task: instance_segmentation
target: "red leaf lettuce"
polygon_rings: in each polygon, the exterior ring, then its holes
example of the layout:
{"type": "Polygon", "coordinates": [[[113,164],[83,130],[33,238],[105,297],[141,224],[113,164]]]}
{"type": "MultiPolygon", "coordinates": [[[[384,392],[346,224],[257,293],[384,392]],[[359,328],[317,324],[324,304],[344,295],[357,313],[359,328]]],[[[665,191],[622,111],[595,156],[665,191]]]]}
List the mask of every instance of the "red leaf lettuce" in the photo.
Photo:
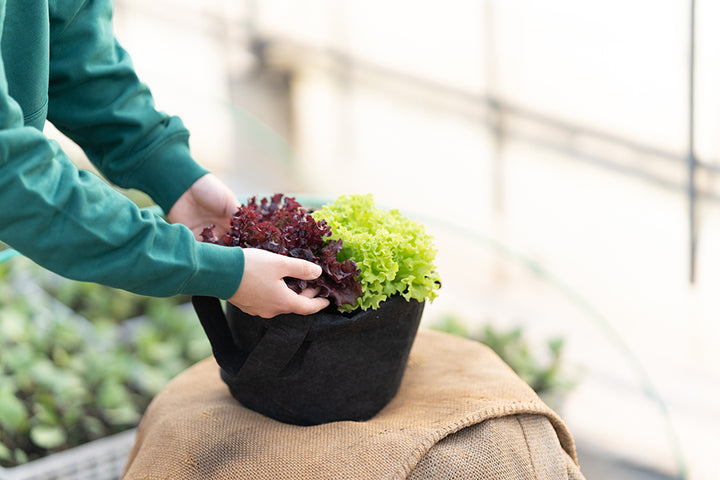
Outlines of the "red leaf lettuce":
{"type": "Polygon", "coordinates": [[[317,279],[308,281],[289,277],[284,280],[296,294],[306,288],[319,288],[318,296],[331,299],[337,306],[354,304],[356,299],[363,293],[359,279],[360,272],[353,260],[338,261],[337,256],[342,247],[342,239],[324,240],[332,234],[330,226],[323,220],[317,221],[292,197],[285,197],[281,194],[274,194],[270,200],[264,198],[258,203],[255,197],[251,198],[246,205],[241,206],[231,220],[230,230],[220,238],[215,237],[212,225],[204,229],[201,235],[203,241],[226,246],[238,246],[244,248],[258,248],[286,256],[308,260],[322,267],[323,273],[317,279]]]}

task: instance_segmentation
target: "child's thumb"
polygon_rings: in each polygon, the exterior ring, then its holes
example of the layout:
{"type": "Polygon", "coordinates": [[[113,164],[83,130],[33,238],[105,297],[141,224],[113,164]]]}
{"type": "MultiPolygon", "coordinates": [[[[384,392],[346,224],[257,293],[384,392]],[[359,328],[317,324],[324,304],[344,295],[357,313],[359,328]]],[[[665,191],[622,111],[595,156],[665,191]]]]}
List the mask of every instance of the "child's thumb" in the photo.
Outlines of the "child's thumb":
{"type": "Polygon", "coordinates": [[[318,277],[322,274],[322,269],[320,266],[308,261],[286,257],[286,276],[306,280],[312,280],[318,277]]]}

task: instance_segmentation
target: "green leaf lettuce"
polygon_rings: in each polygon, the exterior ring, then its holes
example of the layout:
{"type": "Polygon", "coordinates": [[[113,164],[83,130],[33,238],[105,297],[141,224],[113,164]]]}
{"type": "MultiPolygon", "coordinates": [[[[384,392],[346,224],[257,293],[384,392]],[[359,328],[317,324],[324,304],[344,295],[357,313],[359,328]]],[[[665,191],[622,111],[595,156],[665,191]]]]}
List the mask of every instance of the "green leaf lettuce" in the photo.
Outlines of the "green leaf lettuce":
{"type": "Polygon", "coordinates": [[[440,280],[434,263],[436,252],[432,239],[422,224],[404,217],[398,210],[383,210],[375,206],[374,198],[371,194],[361,195],[341,195],[336,201],[311,214],[316,220],[324,220],[331,226],[332,234],[329,240],[342,239],[342,249],[338,255],[338,261],[353,260],[361,270],[360,277],[363,292],[353,305],[343,305],[339,311],[348,312],[359,308],[364,310],[377,308],[380,302],[398,293],[408,300],[431,301],[437,296],[440,280]]]}

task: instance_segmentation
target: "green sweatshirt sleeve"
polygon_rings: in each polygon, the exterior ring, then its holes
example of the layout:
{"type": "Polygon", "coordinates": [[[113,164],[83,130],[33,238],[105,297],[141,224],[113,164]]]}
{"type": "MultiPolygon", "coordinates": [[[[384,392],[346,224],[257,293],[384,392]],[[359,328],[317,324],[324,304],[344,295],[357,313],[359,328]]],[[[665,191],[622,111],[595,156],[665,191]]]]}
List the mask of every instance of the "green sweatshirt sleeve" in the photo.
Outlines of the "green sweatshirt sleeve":
{"type": "MultiPolygon", "coordinates": [[[[236,290],[242,278],[244,259],[242,250],[197,242],[190,230],[181,225],[170,225],[160,218],[140,209],[93,174],[76,168],[55,142],[48,140],[38,129],[24,125],[22,107],[9,95],[3,60],[0,56],[0,206],[0,239],[44,267],[70,278],[101,283],[146,295],[167,296],[182,293],[229,298],[236,290]]],[[[121,179],[139,177],[150,183],[154,162],[173,162],[174,154],[185,150],[173,141],[185,134],[162,131],[173,123],[160,119],[156,123],[140,118],[135,128],[151,124],[154,134],[141,141],[128,140],[136,136],[128,134],[116,138],[118,148],[124,152],[144,151],[135,165],[116,167],[106,167],[121,179]],[[156,156],[147,152],[164,152],[156,156]]],[[[172,186],[161,186],[157,191],[169,202],[173,202],[172,186]]],[[[0,0],[0,38],[6,39],[3,34],[5,2],[0,0]]],[[[116,149],[109,149],[116,159],[124,158],[116,149]]],[[[106,2],[84,1],[88,6],[106,2]]],[[[192,178],[198,173],[186,174],[182,178],[192,178]]],[[[166,185],[170,185],[173,179],[166,179],[166,185]]]]}
{"type": "Polygon", "coordinates": [[[194,181],[207,172],[191,158],[188,146],[188,133],[179,118],[156,111],[149,89],[139,81],[128,54],[115,39],[112,28],[112,3],[108,0],[79,1],[66,0],[50,2],[50,54],[48,119],[61,131],[83,148],[91,161],[108,180],[121,187],[138,189],[150,195],[159,206],[167,213],[176,200],[194,181]]]}

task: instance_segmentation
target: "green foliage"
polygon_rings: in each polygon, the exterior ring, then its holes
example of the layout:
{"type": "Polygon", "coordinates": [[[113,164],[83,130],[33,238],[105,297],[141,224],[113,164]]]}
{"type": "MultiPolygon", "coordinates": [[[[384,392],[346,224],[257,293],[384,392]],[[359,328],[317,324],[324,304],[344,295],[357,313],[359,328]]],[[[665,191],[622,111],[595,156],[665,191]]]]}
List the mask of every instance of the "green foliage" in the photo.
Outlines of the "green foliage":
{"type": "Polygon", "coordinates": [[[398,210],[385,211],[376,207],[372,195],[342,195],[333,204],[327,205],[312,214],[313,218],[326,220],[333,230],[332,239],[342,238],[343,247],[337,258],[341,261],[348,259],[355,261],[361,271],[360,278],[363,292],[354,305],[341,307],[340,311],[351,311],[358,308],[365,310],[378,307],[380,302],[395,294],[420,301],[433,300],[441,282],[434,263],[436,252],[432,239],[421,224],[403,217],[398,210]]]}
{"type": "Polygon", "coordinates": [[[94,321],[112,321],[117,322],[147,314],[148,311],[154,308],[163,308],[189,302],[189,298],[185,296],[179,296],[168,298],[156,298],[137,295],[126,291],[102,286],[89,282],[69,281],[51,272],[35,267],[32,271],[33,280],[54,297],[79,314],[94,321]]]}
{"type": "Polygon", "coordinates": [[[475,340],[488,346],[546,401],[553,408],[557,407],[558,395],[573,389],[577,382],[566,370],[563,363],[563,354],[565,346],[564,338],[557,337],[546,340],[539,346],[534,344],[529,340],[522,327],[515,327],[505,330],[487,324],[479,331],[471,331],[462,320],[454,316],[446,316],[430,328],[475,340]]]}
{"type": "Polygon", "coordinates": [[[456,316],[447,315],[431,326],[433,330],[440,331],[461,337],[470,338],[470,333],[465,323],[456,316]]]}
{"type": "Polygon", "coordinates": [[[168,380],[189,366],[211,354],[210,347],[199,323],[188,305],[180,306],[179,299],[150,299],[95,285],[52,278],[51,285],[33,269],[30,276],[24,266],[13,261],[11,271],[7,264],[0,264],[0,466],[9,467],[136,426],[149,402],[168,380]],[[79,308],[88,318],[59,302],[47,292],[62,293],[64,301],[79,308]],[[108,311],[103,310],[99,299],[89,303],[85,297],[107,300],[108,311]],[[144,313],[142,318],[122,320],[138,311],[144,313]],[[37,287],[36,279],[48,290],[37,287]]]}

